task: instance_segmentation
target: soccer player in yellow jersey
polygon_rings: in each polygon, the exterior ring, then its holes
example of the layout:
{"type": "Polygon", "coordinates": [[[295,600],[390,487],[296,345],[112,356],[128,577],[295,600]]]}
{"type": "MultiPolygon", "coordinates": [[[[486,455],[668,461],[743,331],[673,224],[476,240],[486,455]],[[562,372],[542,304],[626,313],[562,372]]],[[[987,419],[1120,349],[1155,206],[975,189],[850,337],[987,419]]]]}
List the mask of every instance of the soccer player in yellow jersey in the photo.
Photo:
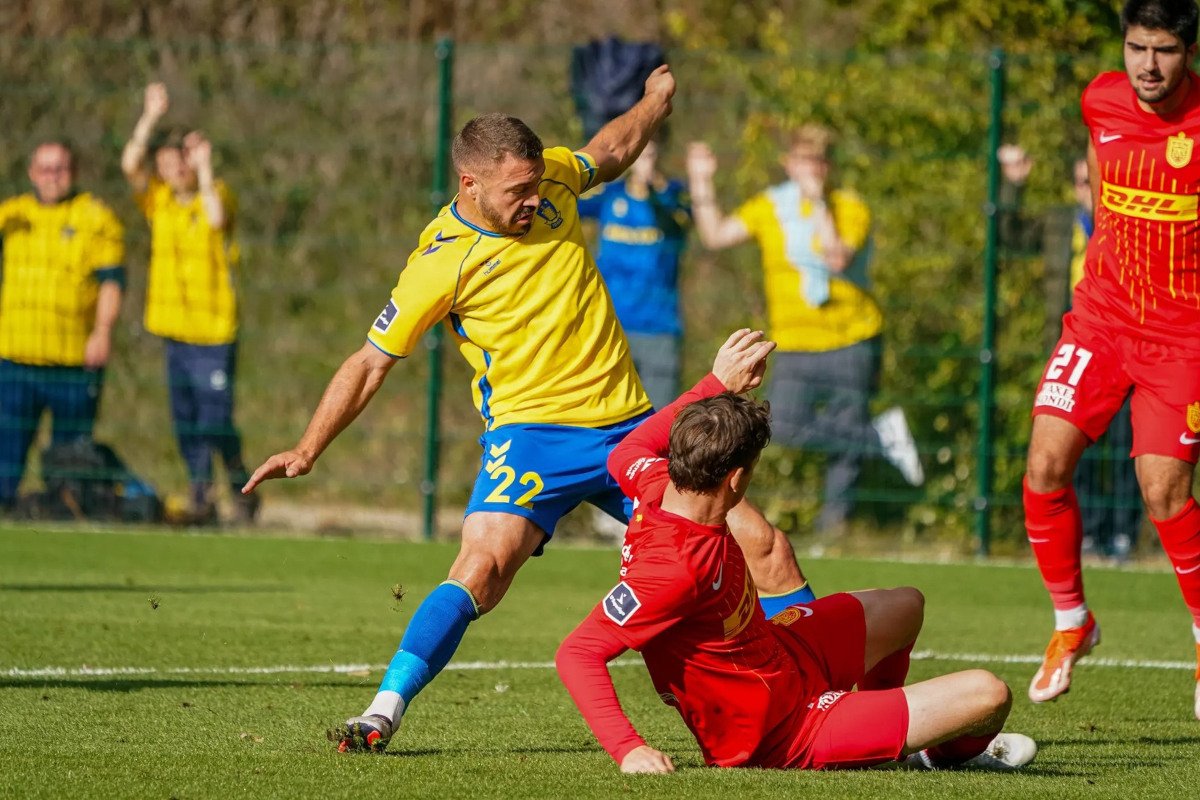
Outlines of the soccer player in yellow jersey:
{"type": "Polygon", "coordinates": [[[875,378],[882,313],[866,289],[870,217],[867,207],[854,193],[829,187],[831,130],[807,124],[795,130],[782,161],[787,180],[754,196],[729,216],[718,207],[713,179],[718,164],[709,146],[694,142],[688,150],[688,170],[695,223],[703,244],[710,249],[721,249],[753,240],[760,246],[771,336],[779,345],[768,390],[775,440],[792,447],[817,446],[830,452],[818,532],[837,536],[852,508],[852,491],[863,454],[882,453],[914,486],[924,481],[923,471],[902,410],[894,407],[872,420],[867,406],[875,378]]]}
{"type": "Polygon", "coordinates": [[[189,476],[192,520],[201,524],[217,521],[211,493],[213,453],[220,454],[233,487],[235,520],[251,521],[257,508],[257,500],[239,493],[248,475],[242,456],[240,435],[232,420],[238,325],[236,288],[237,250],[232,234],[236,211],[235,197],[223,181],[214,178],[210,143],[198,132],[190,132],[182,140],[154,150],[155,174],[146,169],[146,155],[154,128],[170,107],[166,86],[156,82],[146,89],[143,113],[122,155],[122,169],[153,231],[145,312],[145,330],[164,339],[173,425],[189,476]]]}
{"type": "Polygon", "coordinates": [[[38,146],[32,156],[28,173],[35,191],[0,203],[0,245],[3,251],[3,270],[0,279],[0,507],[11,509],[41,413],[51,410],[55,444],[91,436],[97,411],[104,368],[109,358],[112,328],[118,316],[125,277],[123,229],[110,208],[89,193],[74,191],[75,160],[69,145],[51,140],[38,146]]]}
{"type": "MultiPolygon", "coordinates": [[[[439,322],[445,323],[461,353],[476,370],[471,391],[484,422],[481,467],[463,524],[461,549],[446,581],[425,598],[413,616],[375,698],[362,716],[349,719],[339,748],[383,750],[413,697],[446,666],[471,621],[495,607],[528,557],[540,554],[560,517],[585,500],[624,520],[632,507],[606,469],[607,454],[651,411],[609,296],[584,239],[577,207],[578,195],[595,185],[616,178],[630,165],[670,111],[675,79],[664,65],[647,78],[643,100],[607,125],[581,150],[549,148],[519,119],[491,113],[470,121],[455,138],[452,157],[459,175],[458,196],[426,227],[384,309],[371,325],[366,344],[337,371],[297,447],[270,457],[254,474],[243,491],[250,492],[263,480],[306,475],[322,452],[370,401],[397,360],[413,352],[422,334],[439,322]]],[[[733,519],[758,585],[767,592],[812,599],[785,537],[750,507],[742,507],[733,519]]]]}

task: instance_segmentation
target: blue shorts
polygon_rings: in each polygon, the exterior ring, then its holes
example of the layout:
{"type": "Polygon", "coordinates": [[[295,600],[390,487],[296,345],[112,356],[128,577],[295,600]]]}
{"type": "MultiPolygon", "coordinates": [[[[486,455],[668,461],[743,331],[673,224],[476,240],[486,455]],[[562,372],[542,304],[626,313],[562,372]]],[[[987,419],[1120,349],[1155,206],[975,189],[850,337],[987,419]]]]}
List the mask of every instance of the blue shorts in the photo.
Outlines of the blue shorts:
{"type": "MultiPolygon", "coordinates": [[[[627,522],[633,507],[607,469],[607,457],[619,442],[653,412],[647,411],[628,420],[601,428],[540,424],[510,424],[487,432],[479,439],[483,450],[481,467],[465,515],[480,511],[509,513],[529,519],[545,533],[544,545],[552,536],[558,521],[582,502],[589,502],[616,518],[627,522]]],[[[541,555],[540,545],[535,555],[541,555]]]]}

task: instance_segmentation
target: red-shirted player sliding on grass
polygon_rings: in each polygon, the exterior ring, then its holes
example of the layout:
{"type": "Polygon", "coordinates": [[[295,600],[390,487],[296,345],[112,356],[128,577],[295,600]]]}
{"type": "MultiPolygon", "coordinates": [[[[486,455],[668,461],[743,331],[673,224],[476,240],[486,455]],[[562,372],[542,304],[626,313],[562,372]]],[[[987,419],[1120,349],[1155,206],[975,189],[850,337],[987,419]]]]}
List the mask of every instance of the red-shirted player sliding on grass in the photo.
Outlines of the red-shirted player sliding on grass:
{"type": "MultiPolygon", "coordinates": [[[[1038,703],[1057,698],[1071,686],[1073,665],[1100,642],[1100,631],[1084,599],[1080,559],[1082,536],[1080,509],[1072,485],[1072,475],[1085,448],[1101,436],[1130,393],[1136,470],[1145,505],[1174,568],[1189,613],[1200,662],[1200,509],[1192,495],[1193,474],[1200,450],[1200,155],[1194,146],[1200,134],[1200,77],[1189,68],[1197,46],[1198,10],[1194,0],[1131,0],[1122,11],[1125,71],[1100,74],[1084,91],[1081,108],[1090,132],[1088,163],[1096,215],[1082,279],[1075,290],[1073,309],[1064,316],[1063,332],[1037,390],[1024,491],[1026,530],[1055,610],[1055,632],[1029,688],[1030,699],[1038,703]]],[[[1200,718],[1200,684],[1196,685],[1194,712],[1200,718]]]]}
{"type": "Polygon", "coordinates": [[[905,758],[916,767],[976,766],[1010,770],[1030,762],[1038,748],[1028,736],[999,733],[1013,702],[1008,686],[990,672],[971,669],[904,687],[910,654],[923,620],[923,596],[913,587],[837,594],[786,609],[768,621],[763,613],[742,552],[726,526],[726,513],[743,498],[757,460],[770,437],[768,407],[737,395],[759,385],[773,342],[762,341],[762,332],[735,332],[717,354],[712,373],[686,394],[636,428],[609,456],[609,470],[635,505],[624,543],[619,583],[563,643],[556,658],[560,676],[604,749],[629,773],[673,772],[672,759],[643,742],[622,712],[605,664],[631,648],[641,652],[661,699],[679,710],[710,766],[813,769],[864,767],[905,758]]]}

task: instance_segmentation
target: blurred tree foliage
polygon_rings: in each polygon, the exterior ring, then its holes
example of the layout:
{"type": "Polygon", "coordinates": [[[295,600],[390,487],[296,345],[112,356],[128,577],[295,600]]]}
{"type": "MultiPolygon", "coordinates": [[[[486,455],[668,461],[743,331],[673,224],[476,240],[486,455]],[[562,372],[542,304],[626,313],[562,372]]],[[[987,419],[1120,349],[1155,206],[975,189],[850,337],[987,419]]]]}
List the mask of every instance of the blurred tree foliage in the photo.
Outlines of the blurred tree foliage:
{"type": "MultiPolygon", "coordinates": [[[[113,202],[127,222],[133,278],[123,337],[110,377],[101,429],[140,470],[171,487],[183,481],[169,429],[158,347],[139,326],[147,236],[120,179],[116,156],[136,117],[146,81],[164,79],[172,90],[171,123],[203,127],[218,145],[221,171],[241,195],[246,301],[240,416],[252,457],[287,446],[299,435],[332,369],[360,343],[428,215],[437,105],[433,39],[448,34],[457,40],[455,123],[484,110],[504,110],[528,120],[551,143],[581,144],[567,88],[568,45],[602,34],[664,41],[680,82],[667,165],[679,173],[686,138],[706,138],[721,156],[720,196],[727,209],[776,180],[780,136],[792,125],[812,119],[839,130],[838,179],[864,196],[875,214],[874,282],[888,319],[879,407],[904,405],[924,453],[930,483],[912,491],[887,466],[869,465],[860,484],[863,518],[907,537],[939,536],[968,545],[975,485],[978,378],[991,50],[1008,54],[1004,138],[1022,143],[1038,162],[1025,195],[1035,215],[1065,202],[1070,162],[1087,144],[1077,105],[1082,88],[1099,70],[1120,68],[1117,3],[1062,0],[615,0],[591,3],[419,0],[112,0],[100,3],[16,0],[0,6],[0,113],[9,123],[0,134],[0,195],[25,190],[25,155],[36,140],[68,130],[82,154],[82,182],[113,202]]],[[[311,479],[275,490],[313,496],[380,497],[388,505],[416,505],[424,421],[424,356],[402,365],[379,400],[326,456],[311,479]]],[[[1006,253],[999,280],[997,448],[998,536],[1019,538],[1019,484],[1032,390],[1042,365],[1046,328],[1058,318],[1045,308],[1040,259],[1006,253]]],[[[700,375],[729,327],[765,321],[754,248],[708,256],[696,245],[685,266],[688,377],[700,375]]],[[[772,450],[760,475],[760,496],[785,527],[802,532],[816,510],[820,457],[772,450]]],[[[479,421],[464,392],[466,369],[449,353],[443,498],[464,501],[477,466],[479,421]]]]}

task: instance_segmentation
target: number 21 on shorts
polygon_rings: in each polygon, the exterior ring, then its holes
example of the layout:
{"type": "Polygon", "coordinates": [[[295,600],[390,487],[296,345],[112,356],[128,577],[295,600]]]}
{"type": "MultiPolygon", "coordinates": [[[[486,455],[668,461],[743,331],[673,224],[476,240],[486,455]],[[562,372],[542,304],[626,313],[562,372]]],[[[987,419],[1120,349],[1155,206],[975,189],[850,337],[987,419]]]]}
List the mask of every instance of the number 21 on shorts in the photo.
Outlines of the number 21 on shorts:
{"type": "Polygon", "coordinates": [[[1058,381],[1074,359],[1075,363],[1066,381],[1069,386],[1077,386],[1085,369],[1092,357],[1092,352],[1082,348],[1078,348],[1072,344],[1064,344],[1048,366],[1044,378],[1049,381],[1058,381]]]}

